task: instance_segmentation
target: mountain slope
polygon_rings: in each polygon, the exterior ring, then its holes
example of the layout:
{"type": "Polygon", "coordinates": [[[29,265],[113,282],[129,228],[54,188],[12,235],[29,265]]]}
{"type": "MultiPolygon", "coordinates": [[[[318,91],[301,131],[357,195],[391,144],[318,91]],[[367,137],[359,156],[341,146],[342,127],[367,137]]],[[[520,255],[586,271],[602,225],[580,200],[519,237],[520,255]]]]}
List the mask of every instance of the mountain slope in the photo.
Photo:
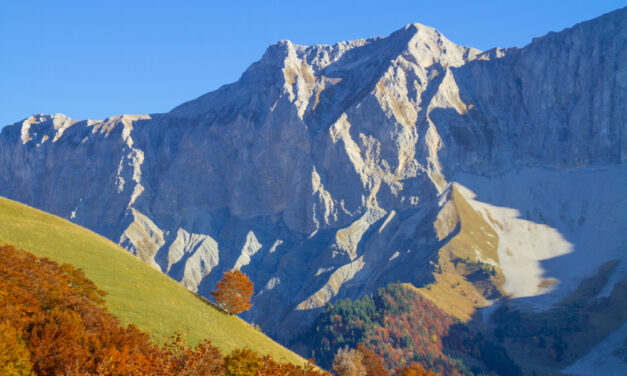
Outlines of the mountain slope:
{"type": "Polygon", "coordinates": [[[235,82],[182,105],[165,114],[114,117],[101,121],[76,121],[61,115],[38,115],[4,128],[0,136],[0,194],[54,213],[100,233],[205,297],[225,270],[238,267],[251,276],[257,288],[253,309],[244,316],[286,343],[304,331],[325,305],[339,298],[364,296],[393,281],[410,282],[431,298],[444,309],[467,321],[480,310],[487,323],[492,309],[505,301],[532,312],[545,311],[567,298],[608,262],[617,262],[599,296],[606,296],[627,277],[627,203],[623,192],[627,182],[627,7],[536,40],[524,48],[496,49],[484,52],[452,43],[434,29],[416,23],[385,37],[306,47],[283,41],[274,45],[235,82]],[[476,281],[477,273],[491,272],[476,281]]]}
{"type": "Polygon", "coordinates": [[[235,316],[228,317],[189,292],[172,280],[147,266],[111,242],[85,229],[54,216],[0,197],[0,241],[25,249],[40,257],[47,257],[58,262],[69,263],[84,270],[87,277],[93,280],[97,286],[107,292],[106,303],[108,309],[120,319],[123,324],[133,324],[149,333],[155,341],[160,342],[180,328],[186,333],[187,340],[194,344],[205,338],[211,338],[214,344],[227,353],[236,347],[248,347],[258,352],[271,354],[275,358],[301,364],[304,360],[276,343],[235,316]]]}

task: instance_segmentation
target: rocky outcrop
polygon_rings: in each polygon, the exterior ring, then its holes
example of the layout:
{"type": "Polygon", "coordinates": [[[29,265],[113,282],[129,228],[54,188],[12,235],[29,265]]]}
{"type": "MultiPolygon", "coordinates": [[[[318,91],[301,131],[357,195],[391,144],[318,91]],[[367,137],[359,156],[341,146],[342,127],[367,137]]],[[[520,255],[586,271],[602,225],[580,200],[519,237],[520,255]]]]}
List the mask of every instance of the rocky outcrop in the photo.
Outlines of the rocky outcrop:
{"type": "Polygon", "coordinates": [[[341,296],[359,296],[395,280],[422,286],[433,281],[433,272],[438,264],[438,252],[456,236],[463,222],[451,201],[451,184],[456,183],[497,239],[486,247],[498,250],[498,264],[505,278],[504,291],[533,309],[542,309],[573,291],[580,281],[610,259],[622,260],[610,283],[625,279],[626,178],[627,146],[627,9],[623,9],[535,40],[525,48],[497,49],[484,52],[454,44],[432,28],[411,24],[387,37],[305,47],[282,41],[273,46],[236,81],[160,115],[115,117],[102,121],[76,121],[60,115],[37,115],[4,128],[0,136],[0,194],[56,214],[101,233],[198,293],[207,296],[224,271],[237,267],[251,276],[257,288],[253,308],[246,317],[285,341],[298,334],[321,307],[341,296]],[[532,281],[545,287],[520,285],[520,270],[528,270],[532,281]]]}

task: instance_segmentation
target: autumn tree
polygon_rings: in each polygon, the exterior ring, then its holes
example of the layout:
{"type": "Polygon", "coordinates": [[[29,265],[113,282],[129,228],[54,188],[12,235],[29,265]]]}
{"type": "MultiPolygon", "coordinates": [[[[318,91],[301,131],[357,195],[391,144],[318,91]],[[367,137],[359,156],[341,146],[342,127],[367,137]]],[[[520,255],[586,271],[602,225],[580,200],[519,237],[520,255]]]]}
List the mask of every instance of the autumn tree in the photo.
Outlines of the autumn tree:
{"type": "MultiPolygon", "coordinates": [[[[97,288],[81,271],[67,264],[60,264],[45,258],[39,258],[22,250],[7,245],[0,248],[0,323],[15,330],[0,329],[5,334],[0,342],[8,341],[8,346],[12,346],[10,353],[21,358],[10,361],[28,374],[28,365],[26,361],[29,357],[33,373],[39,376],[100,374],[105,375],[131,375],[150,374],[152,365],[161,354],[160,350],[150,342],[149,336],[131,325],[123,328],[117,319],[107,311],[103,304],[105,293],[97,288]],[[133,367],[144,366],[141,372],[128,371],[131,363],[133,367]],[[107,363],[107,372],[98,372],[107,363]],[[25,347],[29,356],[23,352],[25,347]]],[[[12,374],[3,369],[1,374],[12,374]]],[[[6,348],[7,343],[0,346],[6,348]]]]}
{"type": "MultiPolygon", "coordinates": [[[[0,375],[9,376],[33,376],[32,366],[28,350],[18,331],[7,322],[0,322],[0,375]]],[[[0,293],[0,300],[3,294],[0,293]]]]}
{"type": "Polygon", "coordinates": [[[226,376],[256,376],[259,369],[263,364],[263,360],[260,355],[249,349],[246,348],[242,349],[235,349],[232,353],[225,357],[224,368],[226,376]]]}
{"type": "Polygon", "coordinates": [[[333,361],[333,369],[337,374],[339,376],[366,376],[367,373],[366,369],[362,363],[363,358],[360,352],[353,349],[352,350],[347,347],[339,349],[333,361]]]}
{"type": "Polygon", "coordinates": [[[315,365],[311,360],[303,366],[298,366],[291,363],[281,363],[273,360],[269,354],[261,358],[262,361],[260,367],[258,368],[256,376],[331,376],[330,374],[324,371],[316,369],[315,365]]]}
{"type": "Polygon", "coordinates": [[[224,368],[224,359],[220,351],[217,347],[213,346],[210,340],[206,339],[193,348],[187,345],[182,333],[178,330],[164,346],[165,355],[161,360],[162,363],[160,367],[159,374],[164,375],[178,375],[185,376],[208,375],[222,375],[224,368]]]}
{"type": "Polygon", "coordinates": [[[283,363],[275,361],[270,355],[262,356],[254,351],[246,348],[242,349],[236,349],[224,358],[224,375],[227,376],[332,376],[324,371],[316,369],[315,365],[311,360],[305,366],[299,366],[289,363],[283,363]]]}
{"type": "Polygon", "coordinates": [[[366,376],[389,376],[389,372],[385,369],[384,365],[383,360],[380,356],[368,348],[366,347],[364,343],[359,343],[355,350],[361,355],[362,359],[361,363],[364,367],[366,371],[366,376]]]}
{"type": "Polygon", "coordinates": [[[419,363],[414,362],[410,364],[405,366],[398,370],[397,370],[396,374],[400,376],[439,376],[439,374],[424,369],[419,363]]]}
{"type": "Polygon", "coordinates": [[[254,291],[253,288],[253,284],[250,280],[247,275],[237,270],[225,272],[222,278],[216,285],[216,290],[211,293],[218,304],[230,315],[240,313],[247,310],[251,307],[250,301],[254,291]]]}

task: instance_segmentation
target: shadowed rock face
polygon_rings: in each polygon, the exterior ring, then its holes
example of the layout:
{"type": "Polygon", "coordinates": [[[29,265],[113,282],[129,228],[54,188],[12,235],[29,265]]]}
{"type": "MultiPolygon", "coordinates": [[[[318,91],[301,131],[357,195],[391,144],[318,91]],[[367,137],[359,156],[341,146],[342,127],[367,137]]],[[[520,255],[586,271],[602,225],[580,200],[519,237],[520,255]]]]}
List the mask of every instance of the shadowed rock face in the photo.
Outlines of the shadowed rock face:
{"type": "Polygon", "coordinates": [[[431,282],[439,251],[459,230],[459,215],[451,204],[451,183],[458,182],[465,196],[499,238],[497,267],[504,261],[505,292],[536,310],[562,298],[609,259],[623,260],[610,282],[615,283],[626,276],[625,253],[627,162],[627,10],[623,9],[536,40],[526,47],[483,52],[453,44],[432,28],[414,23],[386,37],[306,47],[283,41],[274,45],[235,82],[182,105],[165,114],[114,117],[103,121],[76,121],[61,115],[37,115],[4,128],[0,136],[0,194],[70,219],[117,242],[136,255],[206,297],[224,271],[237,266],[252,277],[256,291],[253,309],[245,315],[285,342],[303,330],[320,308],[338,297],[359,296],[395,280],[421,285],[431,282]],[[523,263],[539,287],[519,286],[520,276],[513,265],[523,263]],[[560,257],[569,268],[560,268],[560,257]]]}

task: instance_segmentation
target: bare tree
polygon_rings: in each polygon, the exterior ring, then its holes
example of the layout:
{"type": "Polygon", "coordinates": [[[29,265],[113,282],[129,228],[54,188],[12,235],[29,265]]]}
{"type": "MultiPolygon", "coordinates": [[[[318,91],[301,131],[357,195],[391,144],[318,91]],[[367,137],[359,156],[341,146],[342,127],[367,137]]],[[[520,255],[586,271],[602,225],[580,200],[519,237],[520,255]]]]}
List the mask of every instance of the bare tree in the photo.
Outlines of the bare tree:
{"type": "Polygon", "coordinates": [[[333,363],[333,369],[337,374],[339,376],[366,376],[367,374],[366,370],[362,362],[362,355],[358,351],[344,347],[345,348],[340,348],[335,356],[333,363]]]}

